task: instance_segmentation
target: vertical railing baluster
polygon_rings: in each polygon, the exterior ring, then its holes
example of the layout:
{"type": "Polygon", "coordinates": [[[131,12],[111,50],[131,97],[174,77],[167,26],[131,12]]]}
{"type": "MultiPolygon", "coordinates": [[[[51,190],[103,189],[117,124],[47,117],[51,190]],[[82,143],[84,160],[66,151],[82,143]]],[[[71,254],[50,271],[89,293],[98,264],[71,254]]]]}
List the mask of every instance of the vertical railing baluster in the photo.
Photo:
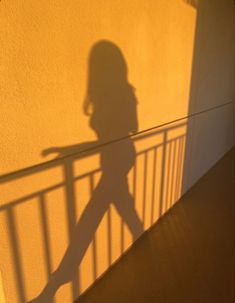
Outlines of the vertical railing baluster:
{"type": "Polygon", "coordinates": [[[172,146],[172,142],[169,142],[168,145],[168,155],[167,166],[166,181],[167,179],[166,183],[165,200],[165,211],[169,210],[168,209],[169,194],[170,186],[170,182],[171,166],[171,162],[172,146]]]}
{"type": "MultiPolygon", "coordinates": [[[[95,232],[93,238],[91,242],[92,246],[92,253],[93,269],[93,280],[95,281],[97,277],[97,246],[96,239],[96,235],[95,232]]],[[[92,197],[94,189],[94,175],[92,172],[89,176],[90,190],[90,197],[92,197]]]]}
{"type": "Polygon", "coordinates": [[[172,160],[172,164],[171,179],[171,183],[170,200],[170,208],[175,201],[174,198],[174,193],[173,195],[175,183],[175,171],[176,155],[176,139],[174,139],[173,143],[172,141],[173,147],[172,160]]]}
{"type": "Polygon", "coordinates": [[[183,157],[184,159],[183,155],[185,150],[185,136],[183,136],[181,140],[182,140],[181,152],[182,154],[180,160],[180,171],[179,186],[179,192],[178,194],[180,197],[182,189],[182,185],[183,169],[183,157]]]}
{"type": "Polygon", "coordinates": [[[154,212],[155,198],[155,194],[156,190],[155,192],[156,182],[156,175],[157,165],[156,167],[157,159],[157,148],[154,148],[153,161],[153,169],[152,186],[152,193],[151,210],[151,224],[153,224],[154,218],[154,212]]]}
{"type": "Polygon", "coordinates": [[[45,195],[42,193],[40,193],[39,198],[39,208],[41,219],[41,225],[43,237],[44,255],[45,255],[46,265],[48,279],[52,271],[51,257],[50,252],[50,248],[49,233],[47,220],[45,200],[45,195]]]}
{"type": "Polygon", "coordinates": [[[166,131],[164,131],[163,144],[162,158],[161,173],[160,190],[159,207],[159,216],[161,216],[163,211],[163,196],[164,192],[165,172],[166,151],[167,135],[166,131]]]}
{"type": "Polygon", "coordinates": [[[179,172],[178,181],[177,196],[180,197],[181,191],[182,175],[182,170],[183,154],[183,143],[184,137],[181,137],[180,140],[179,155],[180,155],[179,162],[179,172]]]}
{"type": "Polygon", "coordinates": [[[22,267],[21,263],[19,247],[18,243],[16,227],[15,222],[15,218],[13,210],[11,207],[8,207],[6,211],[7,213],[8,228],[10,237],[12,254],[14,262],[16,279],[16,283],[18,292],[19,300],[20,303],[25,303],[26,301],[25,288],[23,277],[22,267]]]}
{"type": "Polygon", "coordinates": [[[173,196],[174,201],[176,202],[178,199],[177,193],[178,183],[178,177],[179,161],[179,138],[176,138],[175,142],[176,146],[175,151],[175,160],[176,158],[175,163],[175,186],[173,196]]]}
{"type": "Polygon", "coordinates": [[[147,173],[148,157],[148,152],[144,152],[144,174],[143,179],[144,177],[143,184],[143,204],[142,208],[143,224],[144,228],[145,226],[145,221],[146,217],[145,219],[146,213],[146,200],[147,196],[146,198],[147,192],[147,173]]]}
{"type": "MultiPolygon", "coordinates": [[[[73,163],[71,159],[66,159],[64,162],[64,171],[65,185],[65,189],[67,205],[68,230],[69,234],[69,239],[71,243],[72,240],[72,234],[76,224],[76,214],[75,199],[74,180],[73,167],[73,163]]],[[[80,290],[79,280],[79,276],[78,275],[74,275],[74,277],[72,281],[72,285],[73,297],[74,299],[78,297],[80,290]]]]}
{"type": "Polygon", "coordinates": [[[178,178],[177,185],[177,197],[179,198],[181,193],[180,192],[181,188],[180,188],[182,179],[181,170],[182,172],[181,165],[182,167],[182,163],[183,159],[182,161],[183,155],[182,157],[183,149],[183,143],[182,138],[183,140],[182,136],[179,140],[179,153],[178,170],[178,175],[177,180],[178,178]]]}
{"type": "Polygon", "coordinates": [[[181,141],[179,137],[178,142],[178,153],[177,168],[176,184],[176,189],[175,194],[178,201],[179,197],[179,193],[178,195],[179,190],[179,186],[180,170],[180,166],[181,150],[181,141]]]}

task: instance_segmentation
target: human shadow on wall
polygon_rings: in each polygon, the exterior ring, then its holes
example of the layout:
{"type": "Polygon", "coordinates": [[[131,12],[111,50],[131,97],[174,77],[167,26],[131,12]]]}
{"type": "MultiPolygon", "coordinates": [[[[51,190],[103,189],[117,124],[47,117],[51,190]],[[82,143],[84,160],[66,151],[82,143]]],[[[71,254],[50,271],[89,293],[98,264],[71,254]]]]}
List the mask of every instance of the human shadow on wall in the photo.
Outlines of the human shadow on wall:
{"type": "MultiPolygon", "coordinates": [[[[79,265],[87,249],[93,238],[98,226],[102,219],[110,204],[113,203],[122,220],[126,223],[133,237],[133,240],[137,239],[143,231],[143,225],[136,212],[134,205],[134,199],[129,191],[127,176],[130,170],[135,164],[136,153],[135,148],[130,135],[138,131],[137,108],[137,101],[135,95],[133,86],[128,82],[127,75],[127,65],[120,49],[113,42],[103,40],[96,43],[91,50],[88,65],[88,80],[86,97],[83,106],[84,113],[90,116],[90,126],[97,136],[97,141],[90,142],[64,147],[53,147],[43,151],[44,156],[50,153],[56,153],[60,156],[69,155],[94,146],[109,142],[116,138],[126,138],[109,144],[104,144],[100,150],[100,155],[101,177],[97,185],[93,191],[90,199],[78,222],[70,228],[70,243],[58,267],[50,276],[47,284],[40,294],[29,303],[44,303],[53,301],[54,296],[59,287],[64,284],[73,280],[79,265]]],[[[67,204],[74,205],[75,194],[73,190],[73,181],[69,172],[72,168],[65,161],[64,169],[65,169],[67,196],[67,204]]],[[[70,207],[70,219],[74,220],[73,207],[70,207]]]]}

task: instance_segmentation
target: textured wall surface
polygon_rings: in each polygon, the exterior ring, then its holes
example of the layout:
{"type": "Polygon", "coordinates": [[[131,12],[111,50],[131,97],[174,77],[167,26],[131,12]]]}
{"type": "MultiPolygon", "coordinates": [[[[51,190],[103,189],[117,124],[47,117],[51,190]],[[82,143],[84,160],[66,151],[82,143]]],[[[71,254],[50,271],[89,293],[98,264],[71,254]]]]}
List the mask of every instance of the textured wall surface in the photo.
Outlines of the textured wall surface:
{"type": "Polygon", "coordinates": [[[88,57],[93,44],[102,39],[106,39],[113,42],[120,48],[127,63],[129,81],[136,89],[136,95],[138,102],[139,131],[187,114],[196,18],[196,11],[182,0],[174,1],[122,1],[61,1],[3,1],[1,3],[1,70],[1,121],[1,173],[7,172],[45,161],[41,154],[42,150],[49,147],[78,143],[95,138],[94,132],[90,129],[88,120],[81,109],[87,90],[88,57]]]}
{"type": "Polygon", "coordinates": [[[1,235],[0,256],[0,298],[5,303],[25,303],[40,295],[36,303],[43,303],[55,296],[58,303],[70,302],[83,292],[121,256],[140,235],[159,219],[179,198],[194,183],[234,145],[234,125],[235,9],[233,0],[194,0],[76,1],[37,1],[1,0],[0,5],[0,81],[1,85],[0,124],[0,231],[1,235]],[[96,100],[88,111],[92,116],[84,114],[84,101],[90,99],[96,100]],[[159,124],[166,123],[190,115],[194,116],[154,129],[159,124]],[[57,155],[66,156],[51,162],[57,155]]]}

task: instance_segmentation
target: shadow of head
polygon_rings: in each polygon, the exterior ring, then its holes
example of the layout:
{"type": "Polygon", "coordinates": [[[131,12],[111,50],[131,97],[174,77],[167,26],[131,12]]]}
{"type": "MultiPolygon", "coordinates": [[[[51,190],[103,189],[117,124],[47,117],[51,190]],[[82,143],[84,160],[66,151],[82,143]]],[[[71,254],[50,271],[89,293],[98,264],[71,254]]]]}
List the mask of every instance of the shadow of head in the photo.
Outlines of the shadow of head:
{"type": "Polygon", "coordinates": [[[89,61],[89,84],[92,86],[89,88],[93,90],[105,88],[108,84],[118,85],[127,81],[127,65],[123,55],[119,47],[112,42],[105,40],[101,40],[94,44],[90,52],[89,61]]]}
{"type": "Polygon", "coordinates": [[[91,49],[88,62],[88,70],[87,93],[84,104],[84,112],[91,116],[90,121],[90,126],[96,133],[99,139],[105,140],[109,140],[114,138],[126,136],[131,133],[136,132],[138,127],[136,109],[136,100],[133,87],[129,83],[127,77],[128,71],[125,59],[119,47],[112,42],[105,40],[100,40],[91,49]]]}

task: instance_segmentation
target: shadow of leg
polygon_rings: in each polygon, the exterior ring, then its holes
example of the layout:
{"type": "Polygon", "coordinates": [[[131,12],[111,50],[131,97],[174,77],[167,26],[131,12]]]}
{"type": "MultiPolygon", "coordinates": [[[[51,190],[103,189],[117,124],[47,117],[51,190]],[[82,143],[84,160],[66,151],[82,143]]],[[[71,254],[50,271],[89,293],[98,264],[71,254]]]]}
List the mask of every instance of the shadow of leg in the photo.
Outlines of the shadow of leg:
{"type": "Polygon", "coordinates": [[[121,218],[124,220],[132,234],[134,242],[143,232],[144,231],[142,223],[137,214],[134,204],[134,199],[130,193],[129,192],[128,185],[126,177],[118,184],[123,184],[120,187],[118,192],[116,192],[114,197],[115,201],[114,204],[121,218]]]}
{"type": "Polygon", "coordinates": [[[72,239],[65,253],[63,258],[56,271],[52,273],[52,274],[47,284],[39,296],[29,302],[30,303],[47,303],[52,302],[54,296],[59,287],[64,284],[71,280],[86,251],[103,216],[108,207],[111,200],[111,195],[109,183],[109,180],[103,176],[102,176],[100,181],[95,190],[87,206],[82,214],[80,219],[76,226],[74,231],[72,235],[72,239]]]}

